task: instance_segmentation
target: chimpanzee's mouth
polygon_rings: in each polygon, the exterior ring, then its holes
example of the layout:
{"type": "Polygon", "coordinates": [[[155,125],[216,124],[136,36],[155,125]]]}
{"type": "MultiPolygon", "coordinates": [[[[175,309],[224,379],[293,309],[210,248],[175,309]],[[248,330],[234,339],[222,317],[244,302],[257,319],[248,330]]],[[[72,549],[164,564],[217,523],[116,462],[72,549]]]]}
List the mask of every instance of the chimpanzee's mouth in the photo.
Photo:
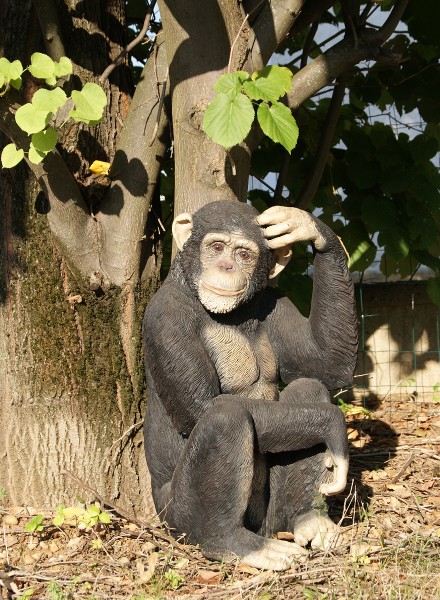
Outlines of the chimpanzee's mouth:
{"type": "Polygon", "coordinates": [[[225,296],[233,296],[242,294],[244,292],[245,288],[244,288],[237,290],[233,290],[221,288],[216,287],[209,284],[202,280],[201,279],[200,284],[200,285],[205,288],[205,289],[214,293],[218,295],[225,296]]]}

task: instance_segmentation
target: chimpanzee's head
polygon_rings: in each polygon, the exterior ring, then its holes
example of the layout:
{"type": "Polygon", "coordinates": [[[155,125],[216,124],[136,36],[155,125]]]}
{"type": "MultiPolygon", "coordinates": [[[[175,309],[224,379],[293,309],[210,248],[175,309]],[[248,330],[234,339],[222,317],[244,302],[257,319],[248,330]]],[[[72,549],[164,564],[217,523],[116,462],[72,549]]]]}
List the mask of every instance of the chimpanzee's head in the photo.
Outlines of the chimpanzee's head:
{"type": "Polygon", "coordinates": [[[176,217],[173,224],[173,235],[179,251],[179,262],[187,283],[207,310],[214,313],[228,313],[249,300],[267,285],[268,280],[276,276],[288,262],[290,255],[285,248],[278,250],[271,250],[268,246],[261,228],[256,221],[259,212],[250,205],[231,201],[215,201],[204,206],[193,214],[185,213],[176,217]]]}

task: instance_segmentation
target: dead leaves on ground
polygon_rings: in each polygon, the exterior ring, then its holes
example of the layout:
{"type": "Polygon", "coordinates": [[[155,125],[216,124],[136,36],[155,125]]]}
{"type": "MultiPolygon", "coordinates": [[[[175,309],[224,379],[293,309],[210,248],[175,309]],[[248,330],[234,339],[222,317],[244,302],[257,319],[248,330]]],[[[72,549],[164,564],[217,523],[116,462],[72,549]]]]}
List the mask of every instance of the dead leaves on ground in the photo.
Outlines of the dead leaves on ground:
{"type": "MultiPolygon", "coordinates": [[[[112,522],[98,532],[80,530],[73,525],[53,526],[52,520],[56,513],[40,511],[30,507],[3,510],[0,545],[0,598],[11,599],[19,597],[33,599],[54,597],[79,599],[182,598],[255,598],[259,594],[266,598],[304,598],[305,591],[310,590],[310,597],[346,598],[351,585],[348,573],[366,586],[369,580],[379,581],[392,563],[394,570],[397,561],[402,561],[402,569],[397,574],[399,586],[414,586],[409,598],[433,597],[433,590],[439,589],[440,515],[440,420],[438,405],[406,403],[383,407],[371,415],[364,411],[347,415],[347,426],[351,451],[350,476],[354,481],[347,499],[337,498],[334,515],[338,519],[343,512],[343,546],[337,551],[311,553],[308,561],[282,574],[263,572],[238,564],[226,565],[205,560],[196,547],[188,546],[186,553],[135,524],[112,514],[112,522]],[[43,512],[45,526],[42,532],[30,535],[23,530],[30,517],[43,512]],[[416,551],[421,553],[416,564],[428,565],[429,573],[410,575],[415,568],[412,562],[406,567],[405,559],[416,551]]],[[[278,539],[293,540],[291,532],[278,532],[278,539]]]]}

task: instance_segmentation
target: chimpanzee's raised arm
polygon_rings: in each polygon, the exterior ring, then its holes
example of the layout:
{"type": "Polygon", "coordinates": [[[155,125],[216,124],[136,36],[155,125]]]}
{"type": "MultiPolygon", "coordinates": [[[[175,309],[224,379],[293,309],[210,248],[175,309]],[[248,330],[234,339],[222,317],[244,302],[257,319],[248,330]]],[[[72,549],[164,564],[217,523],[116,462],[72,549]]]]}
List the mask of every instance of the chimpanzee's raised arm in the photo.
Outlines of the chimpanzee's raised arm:
{"type": "Polygon", "coordinates": [[[271,338],[277,349],[281,375],[284,381],[288,382],[297,377],[314,377],[320,380],[330,389],[346,386],[351,383],[356,361],[357,337],[357,323],[352,282],[347,266],[347,259],[343,246],[334,232],[318,219],[306,212],[295,208],[273,207],[260,215],[257,219],[271,248],[279,252],[281,248],[289,246],[298,241],[311,241],[315,252],[312,305],[308,320],[304,319],[287,298],[280,299],[270,321],[272,332],[271,338]]]}

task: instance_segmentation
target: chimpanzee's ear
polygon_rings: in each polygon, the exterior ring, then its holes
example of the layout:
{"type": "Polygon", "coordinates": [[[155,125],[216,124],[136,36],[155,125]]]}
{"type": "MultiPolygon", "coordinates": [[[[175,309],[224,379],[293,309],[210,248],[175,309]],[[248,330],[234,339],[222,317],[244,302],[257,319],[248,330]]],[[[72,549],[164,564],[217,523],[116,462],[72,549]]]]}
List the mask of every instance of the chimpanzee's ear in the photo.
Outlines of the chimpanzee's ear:
{"type": "Polygon", "coordinates": [[[192,215],[189,213],[182,213],[175,218],[173,222],[172,229],[173,236],[176,244],[179,250],[182,250],[183,246],[188,239],[190,237],[193,225],[192,215]]]}
{"type": "Polygon", "coordinates": [[[269,280],[277,277],[288,263],[291,260],[292,252],[289,246],[283,246],[283,247],[272,250],[273,259],[272,266],[269,275],[269,280]]]}

